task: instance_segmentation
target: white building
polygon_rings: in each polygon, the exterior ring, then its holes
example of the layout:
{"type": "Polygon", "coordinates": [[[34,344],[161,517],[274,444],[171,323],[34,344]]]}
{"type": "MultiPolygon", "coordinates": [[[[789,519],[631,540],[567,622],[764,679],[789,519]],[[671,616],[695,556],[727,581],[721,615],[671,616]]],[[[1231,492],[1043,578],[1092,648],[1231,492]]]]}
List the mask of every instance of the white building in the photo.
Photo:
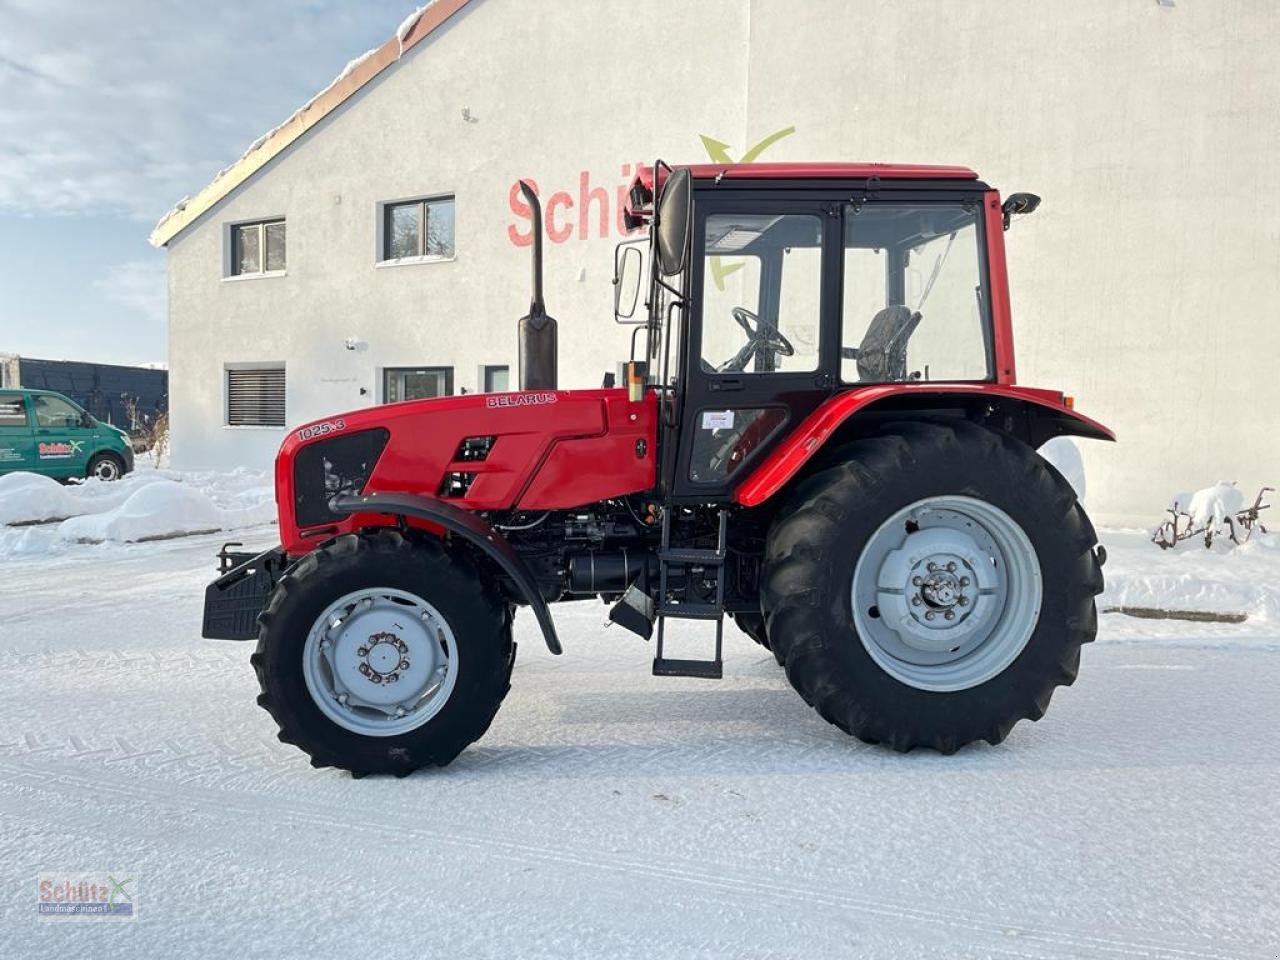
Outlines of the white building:
{"type": "Polygon", "coordinates": [[[158,225],[151,240],[169,250],[171,410],[175,466],[268,465],[288,423],[405,396],[498,388],[515,379],[515,321],[529,306],[529,219],[514,187],[519,177],[535,180],[547,213],[547,308],[560,322],[561,386],[591,386],[626,353],[629,330],[612,325],[610,280],[620,194],[638,162],[764,159],[878,160],[966,164],[1006,193],[1028,189],[1045,197],[1039,213],[1019,220],[1008,240],[1020,382],[1071,392],[1079,409],[1118,430],[1119,445],[1084,442],[1091,511],[1105,519],[1156,520],[1171,492],[1229,478],[1248,488],[1280,478],[1280,326],[1280,183],[1272,171],[1280,146],[1280,11],[1255,0],[1077,0],[1068,4],[854,0],[659,0],[645,4],[572,0],[530,8],[513,0],[438,0],[158,225]]]}

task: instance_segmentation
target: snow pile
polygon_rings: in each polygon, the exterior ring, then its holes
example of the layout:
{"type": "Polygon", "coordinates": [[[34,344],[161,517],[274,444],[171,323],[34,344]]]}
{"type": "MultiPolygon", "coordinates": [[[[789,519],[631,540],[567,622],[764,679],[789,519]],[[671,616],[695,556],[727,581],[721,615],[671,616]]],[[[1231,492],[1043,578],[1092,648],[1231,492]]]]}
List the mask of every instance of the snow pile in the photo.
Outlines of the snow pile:
{"type": "Polygon", "coordinates": [[[402,21],[398,27],[396,32],[396,36],[400,46],[400,52],[403,53],[403,45],[409,34],[417,24],[430,4],[428,3],[417,8],[402,21]]]}
{"type": "Polygon", "coordinates": [[[38,523],[73,516],[80,512],[78,502],[60,483],[46,476],[22,472],[0,476],[0,524],[17,524],[38,523]]]}
{"type": "Polygon", "coordinates": [[[111,484],[95,480],[67,486],[37,475],[17,473],[0,478],[0,518],[9,527],[0,527],[0,557],[59,552],[65,544],[146,541],[223,530],[234,530],[271,523],[275,518],[274,490],[266,474],[247,470],[184,473],[143,469],[111,484]],[[51,521],[61,521],[53,530],[51,521]]]}
{"type": "MultiPolygon", "coordinates": [[[[1241,616],[1280,622],[1280,535],[1255,532],[1247,543],[1237,546],[1225,537],[1215,541],[1212,551],[1201,548],[1161,550],[1151,542],[1149,534],[1140,530],[1119,530],[1100,533],[1109,558],[1104,566],[1105,592],[1099,599],[1099,609],[1130,607],[1159,610],[1241,616]]],[[[1196,548],[1196,540],[1187,545],[1196,548]]]]}
{"type": "Polygon", "coordinates": [[[1086,481],[1083,461],[1079,448],[1070,437],[1056,437],[1049,440],[1038,449],[1038,454],[1059,471],[1074,489],[1079,500],[1083,503],[1086,495],[1086,481]]]}
{"type": "Polygon", "coordinates": [[[1229,535],[1235,532],[1235,517],[1244,507],[1244,496],[1234,482],[1220,481],[1215,485],[1197,491],[1193,494],[1180,493],[1174,497],[1171,506],[1172,511],[1190,514],[1193,525],[1198,528],[1209,528],[1218,533],[1229,535]]]}
{"type": "Polygon", "coordinates": [[[120,506],[108,512],[74,517],[61,524],[58,533],[60,539],[73,542],[92,543],[108,541],[121,542],[134,542],[166,538],[188,534],[214,532],[224,527],[222,512],[207,496],[197,489],[168,480],[142,487],[120,506]]]}

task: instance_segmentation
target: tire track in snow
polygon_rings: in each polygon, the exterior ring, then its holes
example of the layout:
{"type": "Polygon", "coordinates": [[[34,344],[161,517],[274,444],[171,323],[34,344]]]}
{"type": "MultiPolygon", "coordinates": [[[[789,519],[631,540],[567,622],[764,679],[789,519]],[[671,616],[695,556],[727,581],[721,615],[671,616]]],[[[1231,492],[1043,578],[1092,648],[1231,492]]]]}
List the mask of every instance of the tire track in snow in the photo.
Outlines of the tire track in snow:
{"type": "Polygon", "coordinates": [[[213,672],[226,667],[240,668],[248,662],[247,654],[241,657],[216,652],[160,653],[152,651],[132,651],[115,649],[91,651],[82,648],[51,650],[25,651],[10,648],[0,652],[0,670],[10,669],[103,670],[133,670],[142,669],[169,670],[176,668],[213,672]]]}
{"type": "MultiPolygon", "coordinates": [[[[743,876],[730,865],[641,859],[633,855],[613,854],[428,828],[406,816],[385,813],[373,822],[354,821],[334,813],[332,807],[291,797],[287,801],[267,794],[222,789],[214,796],[198,774],[176,782],[140,779],[137,771],[195,760],[197,767],[211,759],[224,773],[214,781],[219,788],[253,772],[252,762],[275,766],[269,781],[304,768],[296,754],[261,742],[259,750],[233,755],[227,746],[193,750],[175,741],[140,747],[122,737],[113,737],[110,746],[98,747],[78,736],[52,743],[29,733],[17,741],[0,744],[0,773],[10,785],[63,794],[82,800],[86,790],[228,816],[261,818],[266,811],[275,821],[368,835],[373,842],[399,841],[409,837],[527,864],[587,869],[697,888],[717,901],[758,903],[764,897],[832,908],[908,924],[923,923],[1002,940],[1016,938],[1020,943],[1065,951],[1065,956],[1145,957],[1154,960],[1240,960],[1273,956],[1267,953],[1233,953],[1210,947],[1176,946],[1142,938],[1101,936],[1055,930],[839,892],[843,882],[838,876],[821,886],[797,882],[787,877],[743,876]],[[51,769],[50,759],[68,761],[69,770],[51,769]],[[92,763],[89,773],[74,769],[92,763]]],[[[1033,954],[992,946],[982,949],[1026,957],[1033,954]]]]}

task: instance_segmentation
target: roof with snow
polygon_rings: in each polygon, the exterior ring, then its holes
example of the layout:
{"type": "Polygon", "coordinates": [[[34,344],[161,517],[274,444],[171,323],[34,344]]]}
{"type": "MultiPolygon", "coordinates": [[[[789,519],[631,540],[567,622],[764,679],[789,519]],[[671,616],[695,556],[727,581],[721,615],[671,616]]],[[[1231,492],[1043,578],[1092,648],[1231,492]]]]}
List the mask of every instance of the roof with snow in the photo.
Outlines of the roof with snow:
{"type": "Polygon", "coordinates": [[[471,0],[435,0],[417,9],[402,22],[395,34],[382,45],[369,51],[349,63],[333,82],[278,126],[253,143],[240,158],[217,174],[213,181],[192,197],[184,198],[159,220],[148,239],[154,247],[164,246],[208,212],[219,202],[404,55],[409,50],[430,35],[471,0]]]}

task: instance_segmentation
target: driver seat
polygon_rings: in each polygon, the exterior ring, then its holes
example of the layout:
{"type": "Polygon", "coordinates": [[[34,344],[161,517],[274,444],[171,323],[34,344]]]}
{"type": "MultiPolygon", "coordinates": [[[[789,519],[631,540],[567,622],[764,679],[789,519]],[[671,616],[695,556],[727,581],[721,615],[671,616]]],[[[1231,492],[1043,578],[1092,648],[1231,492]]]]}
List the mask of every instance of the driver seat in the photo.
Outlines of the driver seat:
{"type": "Polygon", "coordinates": [[[875,314],[858,349],[847,349],[841,352],[847,358],[856,360],[859,380],[866,382],[897,382],[906,380],[907,344],[923,316],[904,305],[892,305],[875,314]]]}

